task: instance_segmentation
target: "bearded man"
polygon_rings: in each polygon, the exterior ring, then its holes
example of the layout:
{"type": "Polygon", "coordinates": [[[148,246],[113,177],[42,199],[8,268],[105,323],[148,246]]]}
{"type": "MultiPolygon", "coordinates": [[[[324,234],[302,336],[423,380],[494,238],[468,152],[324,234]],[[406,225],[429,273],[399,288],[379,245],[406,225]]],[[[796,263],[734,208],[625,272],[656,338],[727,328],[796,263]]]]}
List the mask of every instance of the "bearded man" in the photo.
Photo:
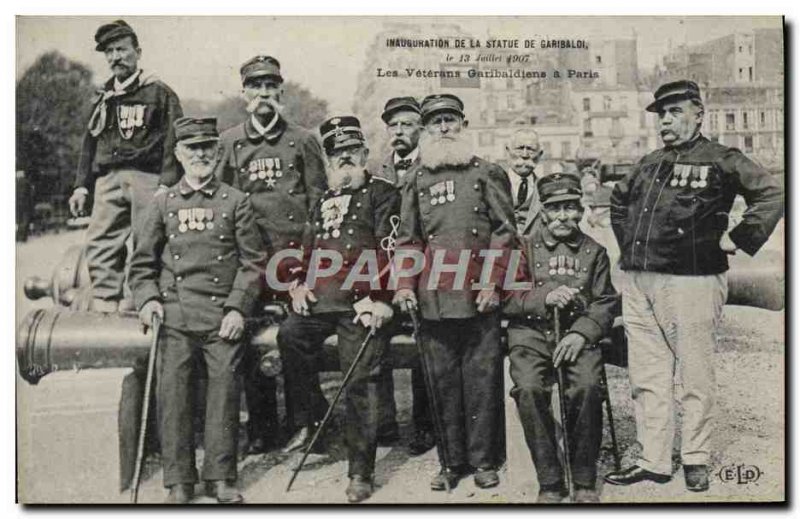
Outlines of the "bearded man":
{"type": "Polygon", "coordinates": [[[347,371],[371,328],[377,330],[357,366],[345,391],[346,415],[345,434],[347,446],[349,483],[346,493],[349,502],[361,502],[373,493],[373,475],[377,443],[378,410],[377,391],[382,353],[388,338],[382,327],[392,319],[391,292],[385,290],[389,264],[388,253],[381,245],[392,232],[391,219],[398,217],[401,195],[390,182],[369,174],[365,169],[368,153],[359,120],[351,116],[329,118],[319,129],[330,168],[329,187],[312,212],[303,239],[304,260],[300,269],[294,273],[294,286],[290,291],[293,312],[281,325],[277,338],[284,365],[288,404],[297,423],[305,425],[297,436],[308,440],[315,425],[314,398],[319,389],[315,367],[317,355],[324,340],[335,332],[342,372],[347,371]],[[371,256],[382,275],[372,272],[362,273],[371,256]]]}
{"type": "Polygon", "coordinates": [[[543,153],[537,132],[531,129],[519,129],[514,134],[510,143],[505,148],[510,169],[507,173],[511,186],[512,198],[518,231],[523,235],[530,231],[533,221],[541,206],[536,186],[537,176],[534,171],[543,153]]]}
{"type": "Polygon", "coordinates": [[[143,232],[133,255],[130,272],[131,286],[143,326],[151,326],[155,315],[163,322],[158,344],[157,389],[158,415],[165,486],[170,489],[167,503],[188,503],[192,498],[197,479],[192,411],[198,356],[207,372],[205,417],[203,479],[207,484],[207,492],[221,503],[234,503],[243,501],[237,490],[237,441],[241,385],[238,372],[243,353],[242,337],[245,317],[253,312],[261,296],[261,280],[266,263],[263,243],[255,225],[253,209],[247,197],[236,189],[221,183],[213,174],[219,151],[216,119],[186,117],[175,121],[176,146],[175,153],[186,173],[176,185],[155,196],[142,227],[143,232]]]}
{"type": "Polygon", "coordinates": [[[420,142],[420,164],[404,187],[396,256],[397,289],[393,301],[402,309],[419,307],[422,316],[421,335],[434,384],[437,409],[432,410],[442,418],[444,432],[443,469],[431,482],[431,490],[444,490],[448,484],[451,488],[468,473],[475,472],[474,484],[483,489],[499,484],[497,468],[502,461],[504,446],[502,351],[500,342],[499,291],[504,279],[507,254],[516,244],[516,231],[508,178],[500,167],[473,156],[471,143],[462,132],[467,126],[461,100],[452,94],[427,96],[422,102],[422,116],[426,131],[420,142]],[[413,257],[426,259],[420,274],[414,274],[413,257]]]}

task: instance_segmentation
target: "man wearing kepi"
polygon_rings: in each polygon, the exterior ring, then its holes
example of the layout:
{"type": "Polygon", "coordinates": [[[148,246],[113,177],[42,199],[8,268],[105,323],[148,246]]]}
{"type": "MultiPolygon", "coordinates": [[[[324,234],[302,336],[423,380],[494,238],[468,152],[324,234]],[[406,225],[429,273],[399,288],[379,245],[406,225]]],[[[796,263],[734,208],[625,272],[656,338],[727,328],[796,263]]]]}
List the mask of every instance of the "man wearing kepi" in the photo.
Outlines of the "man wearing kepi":
{"type": "Polygon", "coordinates": [[[316,379],[317,352],[325,338],[335,333],[342,372],[349,370],[371,327],[379,330],[367,344],[364,356],[360,359],[345,390],[346,414],[345,434],[348,454],[350,482],[345,494],[350,502],[361,502],[372,494],[378,418],[376,383],[382,354],[387,337],[380,328],[392,319],[391,292],[386,290],[389,262],[388,251],[393,219],[399,214],[400,194],[392,184],[365,171],[368,152],[358,119],[350,115],[330,119],[321,125],[320,130],[330,169],[329,188],[312,212],[303,241],[304,259],[290,292],[294,312],[282,323],[277,337],[283,359],[288,401],[294,406],[293,415],[300,424],[304,419],[308,430],[313,429],[313,396],[316,379]]]}
{"type": "MultiPolygon", "coordinates": [[[[216,171],[217,176],[223,181],[245,192],[254,207],[256,223],[270,254],[289,248],[300,249],[303,227],[310,212],[326,187],[326,178],[321,148],[313,134],[285,118],[281,113],[281,101],[284,91],[279,61],[270,56],[260,55],[250,59],[240,67],[241,82],[249,116],[246,121],[224,132],[221,137],[223,154],[216,171]]],[[[274,379],[263,376],[259,370],[255,349],[248,348],[245,355],[245,386],[249,414],[248,429],[250,452],[262,452],[275,444],[278,434],[277,416],[274,379]]],[[[290,260],[281,262],[282,270],[279,276],[285,279],[293,265],[290,260]]]]}
{"type": "Polygon", "coordinates": [[[174,124],[177,141],[175,152],[185,171],[184,177],[174,186],[156,195],[142,227],[142,234],[131,263],[131,283],[142,323],[149,326],[155,314],[163,319],[158,352],[157,402],[164,477],[164,485],[170,489],[167,502],[184,503],[191,500],[197,476],[194,453],[193,410],[195,367],[201,359],[207,372],[206,406],[202,479],[207,483],[207,492],[222,503],[241,502],[237,489],[237,440],[241,386],[238,371],[243,351],[241,341],[245,317],[250,315],[260,299],[266,258],[262,241],[255,225],[252,206],[243,193],[220,182],[212,173],[219,153],[216,119],[181,118],[174,124]]]}
{"type": "Polygon", "coordinates": [[[127,241],[132,232],[134,248],[138,237],[138,230],[147,208],[159,186],[167,187],[176,183],[179,177],[173,152],[175,144],[173,122],[183,115],[178,98],[174,92],[152,74],[143,72],[137,65],[142,53],[137,36],[131,27],[121,19],[101,26],[95,34],[96,50],[104,53],[113,75],[98,94],[83,142],[72,196],[69,200],[70,211],[76,217],[84,212],[89,192],[94,190],[94,206],[87,234],[86,258],[93,290],[92,309],[104,312],[116,312],[123,295],[127,241]]]}
{"type": "MultiPolygon", "coordinates": [[[[393,182],[401,190],[407,180],[413,173],[409,172],[419,164],[419,146],[420,134],[423,129],[421,119],[421,108],[414,97],[394,97],[387,101],[381,117],[385,124],[392,151],[385,160],[379,175],[393,182]]],[[[435,445],[429,405],[421,366],[417,366],[411,370],[412,414],[414,429],[414,437],[409,446],[410,455],[419,455],[431,449],[435,445]]],[[[397,430],[396,409],[394,402],[394,385],[392,381],[392,372],[388,369],[383,375],[381,390],[381,419],[379,429],[379,443],[392,429],[397,430]]]]}
{"type": "Polygon", "coordinates": [[[559,458],[551,406],[552,387],[557,378],[555,370],[565,369],[566,422],[568,438],[576,502],[596,502],[595,482],[597,460],[602,437],[602,393],[600,388],[603,359],[597,342],[608,334],[614,319],[619,312],[619,297],[611,283],[609,261],[606,250],[577,227],[583,215],[581,181],[576,175],[556,173],[542,178],[537,184],[539,197],[543,207],[530,235],[523,238],[524,263],[520,272],[522,279],[533,283],[530,290],[509,291],[503,312],[509,317],[508,338],[511,379],[515,382],[510,394],[516,401],[526,441],[530,449],[539,482],[539,503],[559,503],[567,491],[559,458]],[[555,342],[554,315],[557,308],[563,337],[555,342]]]}
{"type": "Polygon", "coordinates": [[[513,208],[508,178],[500,167],[475,157],[470,143],[461,132],[467,125],[461,100],[449,94],[427,96],[422,103],[423,122],[427,130],[421,141],[420,164],[404,187],[396,256],[397,290],[393,301],[402,309],[419,304],[422,318],[422,337],[435,387],[437,410],[443,421],[446,468],[431,481],[432,490],[444,490],[447,482],[452,487],[469,472],[475,471],[475,484],[483,489],[498,485],[497,466],[501,463],[504,439],[502,353],[500,342],[499,291],[503,284],[507,254],[515,245],[516,237],[513,208]],[[424,259],[421,274],[414,274],[416,260],[424,259]]]}
{"type": "Polygon", "coordinates": [[[704,110],[699,88],[693,81],[682,80],[660,86],[647,110],[658,114],[658,128],[665,147],[646,155],[626,178],[616,184],[611,197],[611,221],[621,252],[620,266],[627,275],[623,287],[623,317],[628,341],[629,369],[641,456],[635,465],[606,476],[607,483],[625,485],[647,480],[663,483],[670,480],[672,472],[671,456],[674,430],[673,379],[677,365],[681,383],[677,397],[683,410],[681,455],[687,489],[700,492],[709,489],[709,462],[715,400],[714,356],[716,333],[727,294],[728,256],[740,249],[753,256],[767,240],[783,213],[782,189],[777,180],[739,151],[710,141],[700,133],[704,110]],[[748,206],[737,225],[728,231],[728,216],[736,195],[741,195],[748,206]]]}

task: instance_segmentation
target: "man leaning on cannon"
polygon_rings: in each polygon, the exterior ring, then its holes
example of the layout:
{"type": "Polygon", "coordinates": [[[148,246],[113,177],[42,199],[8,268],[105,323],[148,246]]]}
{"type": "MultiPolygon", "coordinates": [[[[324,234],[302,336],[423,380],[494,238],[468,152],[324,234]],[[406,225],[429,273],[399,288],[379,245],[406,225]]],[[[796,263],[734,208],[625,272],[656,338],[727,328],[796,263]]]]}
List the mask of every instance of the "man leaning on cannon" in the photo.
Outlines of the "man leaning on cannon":
{"type": "Polygon", "coordinates": [[[537,186],[542,208],[530,234],[522,239],[524,258],[520,271],[521,279],[532,282],[530,290],[510,290],[504,305],[504,314],[509,317],[508,335],[510,374],[514,384],[511,393],[516,402],[526,440],[539,478],[539,503],[558,503],[566,494],[564,469],[558,459],[554,421],[550,410],[552,387],[557,378],[556,370],[563,369],[565,386],[560,393],[566,396],[566,417],[561,417],[570,454],[570,468],[576,490],[576,502],[597,502],[595,489],[596,467],[602,436],[602,393],[600,388],[603,358],[597,342],[609,333],[615,316],[619,313],[619,298],[611,282],[608,256],[604,248],[581,231],[578,226],[583,214],[580,179],[576,175],[556,173],[539,179],[537,186]],[[556,339],[555,317],[564,336],[556,339]]]}
{"type": "Polygon", "coordinates": [[[185,118],[175,121],[176,144],[175,153],[185,170],[185,175],[176,185],[156,195],[142,227],[142,236],[134,252],[130,275],[132,289],[142,323],[148,327],[157,319],[163,320],[158,344],[157,365],[157,400],[164,483],[170,490],[167,503],[188,503],[192,498],[196,476],[193,420],[195,369],[200,357],[208,374],[205,413],[203,479],[207,484],[207,492],[223,504],[242,501],[237,489],[237,442],[241,386],[239,368],[243,353],[242,336],[245,318],[251,314],[260,298],[266,253],[254,221],[253,208],[244,193],[222,183],[212,174],[219,152],[216,119],[185,118]]]}

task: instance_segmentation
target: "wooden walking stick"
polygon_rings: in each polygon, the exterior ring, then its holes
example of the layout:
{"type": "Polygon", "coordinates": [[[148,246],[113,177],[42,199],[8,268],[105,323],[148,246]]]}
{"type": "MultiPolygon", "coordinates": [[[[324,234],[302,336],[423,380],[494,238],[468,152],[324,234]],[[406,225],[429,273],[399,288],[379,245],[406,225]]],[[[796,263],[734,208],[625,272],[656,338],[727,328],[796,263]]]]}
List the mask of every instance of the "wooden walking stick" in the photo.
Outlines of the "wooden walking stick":
{"type": "Polygon", "coordinates": [[[149,411],[151,389],[157,353],[158,338],[160,333],[161,319],[157,314],[153,314],[151,329],[153,335],[149,355],[142,409],[135,464],[130,499],[133,504],[137,503],[141,472],[144,454],[145,442],[149,411]]]}
{"type": "Polygon", "coordinates": [[[370,327],[369,331],[362,343],[351,365],[347,371],[339,388],[327,410],[322,421],[317,429],[303,454],[301,461],[295,469],[285,491],[288,492],[291,488],[306,460],[331,417],[339,399],[343,391],[346,387],[353,374],[358,363],[363,356],[371,340],[377,331],[374,327],[370,327]]]}
{"type": "MultiPolygon", "coordinates": [[[[566,483],[570,501],[574,501],[574,487],[572,477],[570,449],[569,448],[569,437],[566,400],[565,394],[564,368],[563,363],[556,369],[557,377],[557,390],[561,420],[561,429],[563,445],[564,468],[566,483]]],[[[556,345],[560,342],[561,338],[560,321],[559,310],[557,306],[553,308],[554,314],[554,332],[556,345]]]]}

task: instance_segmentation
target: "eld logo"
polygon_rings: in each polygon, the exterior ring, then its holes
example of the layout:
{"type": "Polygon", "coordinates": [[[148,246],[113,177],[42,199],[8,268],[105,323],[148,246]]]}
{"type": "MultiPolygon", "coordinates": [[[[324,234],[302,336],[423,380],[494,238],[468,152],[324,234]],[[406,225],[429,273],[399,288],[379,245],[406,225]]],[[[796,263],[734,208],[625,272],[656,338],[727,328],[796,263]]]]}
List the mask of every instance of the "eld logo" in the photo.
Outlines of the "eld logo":
{"type": "Polygon", "coordinates": [[[718,475],[721,481],[725,483],[729,483],[734,482],[741,485],[752,483],[759,480],[763,473],[757,466],[741,464],[739,465],[732,464],[723,467],[719,470],[718,475]]]}

